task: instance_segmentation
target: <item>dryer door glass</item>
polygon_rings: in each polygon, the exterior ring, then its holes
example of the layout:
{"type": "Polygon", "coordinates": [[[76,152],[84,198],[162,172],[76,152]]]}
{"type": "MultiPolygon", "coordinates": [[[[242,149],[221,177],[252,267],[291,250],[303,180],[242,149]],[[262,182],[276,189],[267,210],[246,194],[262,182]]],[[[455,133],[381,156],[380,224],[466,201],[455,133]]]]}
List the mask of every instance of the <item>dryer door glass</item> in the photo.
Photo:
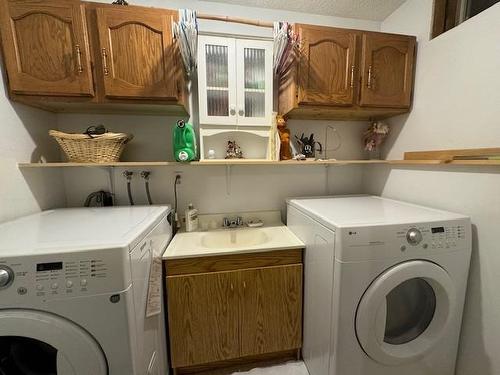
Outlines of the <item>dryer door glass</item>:
{"type": "Polygon", "coordinates": [[[18,374],[21,375],[35,374],[40,375],[53,375],[57,374],[57,349],[39,340],[24,337],[14,336],[4,336],[0,338],[0,375],[18,374]]]}
{"type": "Polygon", "coordinates": [[[444,333],[451,317],[455,312],[456,291],[449,274],[440,266],[431,262],[419,260],[413,260],[398,264],[388,269],[377,277],[369,286],[360,300],[356,315],[356,334],[359,342],[365,353],[378,362],[391,365],[396,365],[417,360],[433,349],[439,342],[444,333]]]}
{"type": "Polygon", "coordinates": [[[412,341],[423,333],[432,321],[436,307],[436,297],[433,289],[429,283],[421,278],[413,278],[400,284],[389,293],[386,298],[387,308],[387,312],[384,341],[389,344],[398,345],[412,341]]]}

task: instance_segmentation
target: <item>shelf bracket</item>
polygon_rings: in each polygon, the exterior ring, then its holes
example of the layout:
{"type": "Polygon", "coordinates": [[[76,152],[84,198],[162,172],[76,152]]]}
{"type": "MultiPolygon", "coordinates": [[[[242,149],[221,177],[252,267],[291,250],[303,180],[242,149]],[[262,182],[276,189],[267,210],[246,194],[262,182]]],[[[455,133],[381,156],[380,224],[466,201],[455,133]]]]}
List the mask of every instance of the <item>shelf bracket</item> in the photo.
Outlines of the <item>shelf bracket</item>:
{"type": "Polygon", "coordinates": [[[327,164],[324,165],[325,169],[325,195],[330,195],[329,188],[329,165],[327,164]]]}
{"type": "Polygon", "coordinates": [[[231,195],[231,165],[226,165],[226,195],[231,195]]]}

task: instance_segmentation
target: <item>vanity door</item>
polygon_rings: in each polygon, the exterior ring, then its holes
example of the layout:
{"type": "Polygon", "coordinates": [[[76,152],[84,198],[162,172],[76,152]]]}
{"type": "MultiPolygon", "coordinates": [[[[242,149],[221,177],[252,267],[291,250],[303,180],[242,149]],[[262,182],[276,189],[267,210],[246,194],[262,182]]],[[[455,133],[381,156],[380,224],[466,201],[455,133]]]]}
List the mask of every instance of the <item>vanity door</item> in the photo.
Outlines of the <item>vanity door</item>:
{"type": "Polygon", "coordinates": [[[302,324],[302,264],[293,264],[284,266],[266,267],[240,271],[240,288],[242,289],[241,308],[241,357],[286,351],[300,348],[302,340],[301,328],[302,324]]]}
{"type": "Polygon", "coordinates": [[[169,322],[171,356],[173,368],[184,367],[226,360],[240,356],[239,343],[239,299],[237,287],[240,272],[231,271],[229,272],[219,272],[172,276],[167,277],[168,316],[169,322]]]}

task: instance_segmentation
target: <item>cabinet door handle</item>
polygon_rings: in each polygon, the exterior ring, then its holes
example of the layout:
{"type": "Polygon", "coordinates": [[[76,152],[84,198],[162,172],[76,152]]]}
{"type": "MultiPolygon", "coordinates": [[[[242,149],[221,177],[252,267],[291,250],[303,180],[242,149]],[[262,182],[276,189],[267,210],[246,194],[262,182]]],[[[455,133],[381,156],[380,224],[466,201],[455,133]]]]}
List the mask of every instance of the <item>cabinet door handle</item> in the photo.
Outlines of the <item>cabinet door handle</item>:
{"type": "Polygon", "coordinates": [[[230,108],[230,115],[233,116],[236,114],[236,110],[234,108],[230,108]]]}
{"type": "Polygon", "coordinates": [[[368,69],[367,87],[368,89],[372,89],[372,66],[370,65],[368,69]]]}
{"type": "Polygon", "coordinates": [[[245,281],[243,281],[243,289],[246,289],[247,286],[245,281]]]}
{"type": "Polygon", "coordinates": [[[353,64],[351,67],[350,87],[353,88],[354,88],[354,79],[355,67],[353,64]]]}
{"type": "Polygon", "coordinates": [[[103,71],[105,76],[109,75],[109,70],[107,64],[107,53],[106,48],[102,48],[102,57],[103,71]]]}
{"type": "Polygon", "coordinates": [[[232,282],[230,285],[230,290],[233,291],[234,291],[234,286],[232,282]]]}
{"type": "Polygon", "coordinates": [[[75,45],[76,54],[77,62],[77,70],[80,75],[83,71],[83,69],[81,57],[81,52],[80,45],[76,44],[78,45],[75,45]]]}
{"type": "Polygon", "coordinates": [[[245,112],[243,109],[240,109],[238,113],[239,116],[244,116],[245,112]]]}

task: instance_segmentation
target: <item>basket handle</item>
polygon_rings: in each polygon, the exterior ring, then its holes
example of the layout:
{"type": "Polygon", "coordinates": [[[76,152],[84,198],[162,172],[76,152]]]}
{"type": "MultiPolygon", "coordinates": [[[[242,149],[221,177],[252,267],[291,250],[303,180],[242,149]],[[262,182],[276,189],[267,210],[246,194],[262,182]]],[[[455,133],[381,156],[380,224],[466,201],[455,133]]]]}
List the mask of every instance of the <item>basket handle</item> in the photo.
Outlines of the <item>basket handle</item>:
{"type": "Polygon", "coordinates": [[[84,133],[85,134],[89,136],[90,138],[94,138],[94,135],[101,135],[109,131],[103,126],[105,125],[98,125],[96,126],[92,126],[88,127],[84,133]]]}

